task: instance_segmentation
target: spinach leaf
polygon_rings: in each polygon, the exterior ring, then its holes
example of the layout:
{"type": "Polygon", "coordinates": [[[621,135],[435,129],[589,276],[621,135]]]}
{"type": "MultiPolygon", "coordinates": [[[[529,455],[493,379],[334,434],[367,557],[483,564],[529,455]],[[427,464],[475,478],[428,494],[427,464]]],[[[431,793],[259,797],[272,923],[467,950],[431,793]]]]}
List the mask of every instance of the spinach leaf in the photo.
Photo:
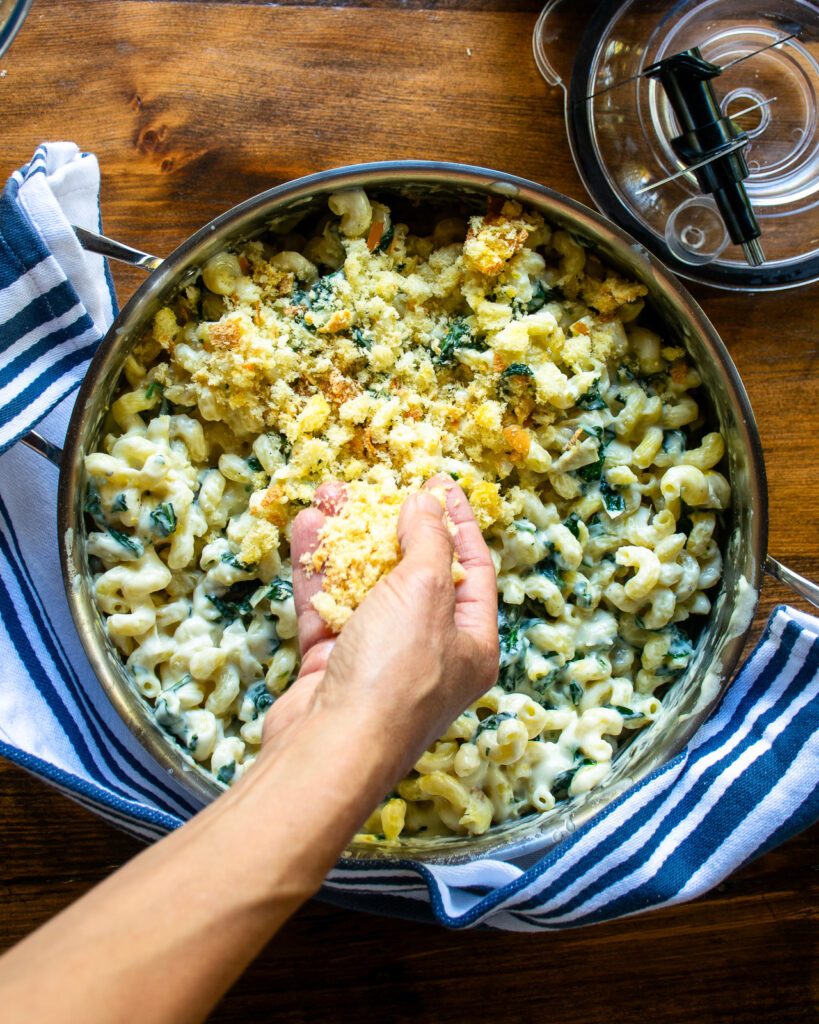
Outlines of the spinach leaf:
{"type": "Polygon", "coordinates": [[[254,472],[263,472],[263,467],[260,461],[255,455],[251,455],[246,460],[248,467],[254,472]]]}
{"type": "Polygon", "coordinates": [[[94,482],[89,480],[86,490],[86,498],[83,508],[86,513],[99,522],[104,522],[104,519],[99,492],[94,482]]]}
{"type": "Polygon", "coordinates": [[[156,395],[160,395],[160,398],[164,396],[164,386],[158,381],[154,380],[147,386],[145,393],[145,397],[150,400],[156,395]]]}
{"type": "Polygon", "coordinates": [[[504,720],[511,719],[516,716],[510,712],[499,712],[489,716],[481,721],[472,738],[472,742],[475,742],[480,735],[484,732],[497,730],[500,724],[504,720]]]}
{"type": "Polygon", "coordinates": [[[572,703],[577,707],[582,699],[584,691],[577,682],[571,681],[569,685],[569,693],[572,703]]]}
{"type": "Polygon", "coordinates": [[[241,616],[250,615],[252,611],[249,599],[258,587],[258,580],[251,580],[237,582],[222,595],[205,595],[219,613],[220,619],[226,622],[231,622],[241,616]]]}
{"type": "MultiPolygon", "coordinates": [[[[335,286],[339,279],[344,278],[344,267],[337,270],[320,278],[309,289],[293,291],[291,298],[293,304],[302,306],[319,311],[325,310],[331,304],[335,291],[335,286]]],[[[312,325],[304,324],[309,330],[312,325]]]]}
{"type": "Polygon", "coordinates": [[[679,430],[664,430],[663,434],[662,451],[669,454],[680,455],[685,449],[685,436],[683,432],[679,430]]]}
{"type": "Polygon", "coordinates": [[[530,623],[525,619],[517,617],[517,612],[512,613],[513,619],[508,613],[508,609],[503,605],[499,608],[498,619],[499,645],[500,651],[498,685],[507,692],[514,692],[523,680],[525,655],[530,645],[525,633],[530,623]]]}
{"type": "Polygon", "coordinates": [[[549,302],[562,301],[565,297],[562,289],[556,286],[548,287],[542,281],[537,280],[534,285],[532,297],[527,304],[526,309],[527,315],[536,312],[549,302]]]}
{"type": "Polygon", "coordinates": [[[552,792],[556,799],[567,799],[569,788],[578,770],[582,767],[590,766],[598,763],[594,760],[584,756],[582,759],[574,764],[572,768],[565,771],[557,776],[552,783],[552,792]]]}
{"type": "Polygon", "coordinates": [[[538,279],[533,283],[532,296],[528,302],[524,303],[517,300],[512,302],[513,313],[517,317],[534,313],[540,310],[546,303],[565,300],[564,292],[557,286],[549,287],[542,281],[538,279]]]}
{"type": "Polygon", "coordinates": [[[692,642],[682,631],[673,626],[674,632],[673,637],[668,649],[668,656],[675,661],[685,659],[687,661],[693,653],[694,648],[692,642]]]}
{"type": "Polygon", "coordinates": [[[600,428],[584,428],[585,430],[598,436],[598,460],[594,463],[579,468],[576,472],[578,477],[586,483],[591,483],[600,480],[604,465],[606,451],[615,437],[614,432],[607,428],[600,430],[600,428]]]}
{"type": "Polygon", "coordinates": [[[239,559],[237,555],[230,551],[227,551],[222,554],[221,559],[222,562],[230,565],[240,571],[248,572],[252,570],[253,566],[245,564],[239,559]]]}
{"type": "Polygon", "coordinates": [[[605,508],[610,515],[622,513],[625,509],[625,499],[623,495],[609,485],[608,481],[601,474],[599,486],[605,508]]]}
{"type": "Polygon", "coordinates": [[[372,340],[368,338],[362,328],[358,327],[354,327],[351,332],[351,336],[354,343],[359,349],[368,350],[372,347],[372,340]]]}
{"type": "Polygon", "coordinates": [[[586,393],[578,398],[577,402],[577,406],[587,411],[607,408],[607,404],[599,394],[600,379],[594,381],[586,393]]]}
{"type": "Polygon", "coordinates": [[[192,676],[188,673],[184,674],[178,681],[167,688],[167,692],[173,692],[193,681],[192,676]]]}
{"type": "Polygon", "coordinates": [[[150,515],[153,525],[154,531],[163,537],[169,537],[175,530],[177,525],[177,521],[174,509],[172,503],[168,502],[163,502],[151,511],[150,515]]]}
{"type": "Polygon", "coordinates": [[[560,588],[563,583],[563,579],[561,570],[558,566],[553,554],[549,554],[534,566],[533,572],[541,574],[545,576],[553,583],[560,588]]]}
{"type": "Polygon", "coordinates": [[[644,713],[623,706],[609,705],[614,710],[618,712],[624,719],[628,720],[641,719],[645,717],[644,713]]]}
{"type": "Polygon", "coordinates": [[[575,538],[579,538],[579,525],[581,521],[577,513],[572,512],[563,523],[563,524],[572,534],[575,538]]]}
{"type": "Polygon", "coordinates": [[[231,761],[219,769],[216,777],[218,781],[224,784],[229,784],[235,775],[236,765],[235,761],[231,761]]]}
{"type": "Polygon", "coordinates": [[[394,226],[391,224],[384,232],[378,244],[375,246],[374,253],[382,253],[386,251],[393,240],[394,234],[394,226]]]}
{"type": "Polygon", "coordinates": [[[268,599],[275,602],[282,602],[293,596],[293,586],[291,580],[276,577],[271,583],[267,595],[268,599]]]}
{"type": "Polygon", "coordinates": [[[111,507],[111,512],[127,511],[127,503],[125,493],[119,493],[116,497],[111,507]]]}
{"type": "Polygon", "coordinates": [[[457,317],[451,323],[441,344],[439,354],[433,357],[433,361],[439,364],[452,363],[457,348],[469,347],[473,344],[474,340],[468,325],[463,317],[457,317]]]}
{"type": "Polygon", "coordinates": [[[137,538],[133,538],[122,532],[110,527],[106,527],[107,531],[111,537],[123,547],[130,551],[138,558],[144,554],[144,545],[137,538]]]}
{"type": "Polygon", "coordinates": [[[528,365],[521,363],[512,363],[502,371],[501,376],[502,380],[514,377],[521,377],[534,378],[534,373],[528,365]]]}
{"type": "Polygon", "coordinates": [[[261,681],[248,690],[247,695],[255,707],[254,720],[258,717],[259,712],[263,711],[272,705],[274,701],[273,697],[268,690],[264,681],[261,681]]]}

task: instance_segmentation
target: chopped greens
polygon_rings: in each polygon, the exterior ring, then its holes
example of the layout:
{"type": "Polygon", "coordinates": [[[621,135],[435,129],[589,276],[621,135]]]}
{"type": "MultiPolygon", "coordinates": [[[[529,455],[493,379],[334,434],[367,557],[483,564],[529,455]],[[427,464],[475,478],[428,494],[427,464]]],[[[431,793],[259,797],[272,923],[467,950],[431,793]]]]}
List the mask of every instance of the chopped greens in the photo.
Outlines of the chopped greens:
{"type": "Polygon", "coordinates": [[[441,344],[439,354],[434,357],[434,361],[439,364],[452,363],[457,348],[471,347],[475,342],[468,325],[463,317],[457,317],[451,323],[441,344]]]}
{"type": "Polygon", "coordinates": [[[580,768],[597,764],[595,760],[587,757],[583,757],[570,769],[559,774],[554,780],[552,784],[552,791],[556,799],[563,799],[568,797],[569,793],[569,789],[574,778],[580,768]]]}
{"type": "Polygon", "coordinates": [[[624,719],[628,720],[641,719],[645,717],[644,713],[623,706],[615,705],[610,705],[612,709],[618,712],[624,719]]]}
{"type": "Polygon", "coordinates": [[[511,377],[526,377],[530,378],[534,377],[534,372],[528,365],[521,363],[512,363],[501,372],[501,379],[507,379],[511,377]]]}
{"type": "Polygon", "coordinates": [[[278,577],[272,580],[266,596],[270,600],[276,602],[282,602],[293,596],[293,586],[290,580],[278,577]]]}
{"type": "Polygon", "coordinates": [[[472,738],[473,743],[483,732],[490,731],[496,731],[503,720],[515,718],[514,714],[510,712],[499,712],[489,716],[480,722],[472,738]]]}
{"type": "Polygon", "coordinates": [[[221,596],[208,594],[207,598],[219,613],[220,618],[226,622],[231,622],[241,616],[249,615],[253,612],[249,600],[258,587],[258,580],[250,580],[237,582],[221,596]]]}
{"type": "Polygon", "coordinates": [[[571,701],[577,707],[582,699],[584,691],[577,682],[571,681],[568,688],[571,701]]]}
{"type": "Polygon", "coordinates": [[[662,452],[670,454],[679,455],[685,450],[685,436],[681,430],[665,430],[663,433],[662,452]]]}
{"type": "Polygon", "coordinates": [[[351,335],[353,342],[359,349],[368,350],[372,347],[372,341],[365,333],[361,327],[354,327],[352,330],[351,335]]]}
{"type": "Polygon", "coordinates": [[[594,381],[586,393],[579,397],[576,404],[580,408],[589,411],[607,408],[607,404],[599,393],[600,379],[594,381]]]}
{"type": "Polygon", "coordinates": [[[260,461],[255,455],[250,455],[246,461],[248,466],[253,472],[257,473],[263,471],[263,467],[260,461]]]}
{"type": "Polygon", "coordinates": [[[530,642],[526,636],[526,630],[538,620],[523,617],[517,607],[511,607],[501,602],[498,613],[498,624],[500,655],[498,685],[507,692],[513,692],[527,679],[525,667],[526,654],[530,647],[530,642]]]}
{"type": "Polygon", "coordinates": [[[549,554],[534,566],[534,572],[543,575],[558,587],[562,586],[563,581],[561,571],[553,554],[549,554]]]}
{"type": "Polygon", "coordinates": [[[688,659],[693,652],[693,645],[690,639],[679,630],[675,630],[675,634],[669,646],[668,655],[675,660],[679,660],[684,658],[688,659]]]}
{"type": "Polygon", "coordinates": [[[247,572],[251,571],[253,567],[242,562],[234,552],[227,551],[222,554],[221,559],[222,562],[230,565],[240,571],[247,572]]]}
{"type": "Polygon", "coordinates": [[[144,554],[144,545],[137,538],[133,538],[122,532],[110,527],[106,527],[107,531],[112,538],[123,547],[132,552],[138,558],[144,554]]]}
{"type": "Polygon", "coordinates": [[[254,720],[257,718],[259,713],[265,710],[274,703],[274,699],[263,680],[249,689],[246,696],[251,700],[255,708],[254,720]]]}
{"type": "Polygon", "coordinates": [[[192,676],[188,673],[184,674],[178,681],[167,688],[167,692],[173,692],[193,681],[192,676]]]}
{"type": "Polygon", "coordinates": [[[111,512],[119,512],[127,510],[127,506],[126,495],[123,493],[119,493],[116,497],[111,507],[111,512]]]}
{"type": "Polygon", "coordinates": [[[164,394],[164,387],[159,381],[153,380],[146,389],[145,396],[149,400],[154,398],[155,394],[161,398],[164,394]]]}
{"type": "Polygon", "coordinates": [[[382,253],[386,251],[392,242],[394,235],[394,226],[391,224],[383,233],[379,242],[375,247],[373,251],[376,253],[382,253]]]}
{"type": "Polygon", "coordinates": [[[337,270],[320,278],[309,289],[293,291],[291,298],[294,304],[304,306],[310,309],[320,311],[326,310],[334,297],[335,284],[340,278],[344,279],[344,267],[337,270]]]}
{"type": "Polygon", "coordinates": [[[163,502],[151,511],[150,515],[153,525],[154,531],[163,537],[168,537],[176,530],[177,522],[176,515],[172,503],[168,502],[163,502]]]}
{"type": "Polygon", "coordinates": [[[566,519],[563,524],[575,538],[579,538],[579,529],[580,519],[576,512],[572,512],[566,519]]]}
{"type": "Polygon", "coordinates": [[[220,768],[216,776],[218,781],[226,785],[230,783],[235,774],[236,766],[236,762],[234,760],[220,768]]]}
{"type": "Polygon", "coordinates": [[[584,427],[584,430],[598,437],[598,460],[594,463],[579,468],[576,472],[579,478],[588,484],[600,480],[604,464],[606,451],[615,437],[614,432],[607,428],[602,428],[584,427]]]}
{"type": "Polygon", "coordinates": [[[601,475],[599,486],[604,505],[607,511],[611,515],[618,515],[625,511],[625,497],[609,484],[605,477],[601,475]]]}
{"type": "Polygon", "coordinates": [[[559,287],[550,287],[538,278],[533,284],[531,298],[525,303],[515,299],[512,304],[513,311],[516,317],[532,314],[538,311],[550,302],[563,300],[565,296],[559,287]]]}
{"type": "Polygon", "coordinates": [[[89,480],[86,490],[86,499],[84,505],[84,511],[98,521],[104,520],[99,492],[94,482],[89,480]]]}

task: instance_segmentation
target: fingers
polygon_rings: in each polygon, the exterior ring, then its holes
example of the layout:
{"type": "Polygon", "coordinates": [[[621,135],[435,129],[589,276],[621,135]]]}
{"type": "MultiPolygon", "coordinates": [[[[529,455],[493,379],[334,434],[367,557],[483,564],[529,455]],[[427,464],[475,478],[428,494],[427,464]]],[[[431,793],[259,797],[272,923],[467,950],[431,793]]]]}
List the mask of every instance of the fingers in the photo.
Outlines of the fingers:
{"type": "Polygon", "coordinates": [[[466,573],[466,578],[456,587],[456,626],[483,639],[497,637],[497,579],[489,551],[471,507],[462,489],[448,475],[440,474],[426,481],[424,489],[443,489],[446,495],[447,514],[455,527],[454,546],[458,558],[466,573]]]}
{"type": "Polygon", "coordinates": [[[402,552],[401,573],[425,568],[443,576],[450,577],[453,548],[450,534],[445,522],[442,505],[433,495],[421,491],[409,496],[403,504],[398,523],[398,537],[402,552]]]}
{"type": "Polygon", "coordinates": [[[294,599],[298,622],[299,641],[302,658],[306,657],[311,648],[316,644],[331,637],[332,633],[312,605],[311,598],[322,589],[322,575],[313,571],[309,576],[301,559],[306,554],[312,554],[318,545],[318,534],[325,520],[325,514],[318,508],[311,507],[300,512],[294,520],[291,535],[291,556],[293,580],[294,599]]]}
{"type": "Polygon", "coordinates": [[[329,481],[319,485],[314,494],[313,505],[326,515],[334,515],[339,512],[347,497],[345,485],[339,481],[329,481]]]}
{"type": "Polygon", "coordinates": [[[302,563],[302,557],[306,554],[312,554],[318,545],[318,535],[327,516],[337,514],[347,497],[345,485],[338,481],[329,481],[320,485],[314,493],[313,506],[300,512],[294,521],[291,534],[291,557],[295,606],[298,619],[299,641],[303,664],[313,646],[335,636],[314,609],[311,599],[322,588],[322,574],[314,572],[308,573],[302,563]]]}

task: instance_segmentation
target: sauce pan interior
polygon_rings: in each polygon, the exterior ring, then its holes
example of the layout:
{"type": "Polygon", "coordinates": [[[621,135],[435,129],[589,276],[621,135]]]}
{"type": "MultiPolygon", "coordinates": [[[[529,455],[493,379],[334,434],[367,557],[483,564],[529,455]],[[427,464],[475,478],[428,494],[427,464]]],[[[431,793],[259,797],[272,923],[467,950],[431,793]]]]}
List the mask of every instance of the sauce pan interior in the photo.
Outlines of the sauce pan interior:
{"type": "Polygon", "coordinates": [[[539,185],[493,171],[458,165],[402,162],[346,168],[311,176],[261,194],[218,218],[187,240],[148,278],[123,309],[99,349],[81,389],[68,432],[60,481],[59,522],[63,568],[69,603],[86,652],[110,701],[149,752],[201,804],[213,799],[223,788],[158,727],[151,708],[131,684],[94,604],[86,545],[84,455],[96,449],[124,361],[158,309],[195,277],[199,267],[219,249],[264,234],[270,226],[301,213],[308,217],[326,212],[328,195],[339,188],[361,187],[405,216],[429,219],[430,210],[484,211],[488,195],[513,198],[538,211],[552,224],[565,229],[609,265],[647,286],[649,315],[664,325],[665,340],[685,345],[702,377],[710,419],[726,438],[726,471],[734,495],[723,525],[724,576],[691,665],[663,699],[661,718],[643,731],[617,755],[610,777],[597,789],[557,805],[552,811],[496,826],[483,836],[402,840],[397,846],[354,842],[346,853],[351,858],[408,858],[453,863],[488,854],[504,855],[542,849],[566,837],[614,798],[678,752],[717,703],[739,657],[755,609],[767,540],[767,504],[762,454],[750,404],[732,361],[708,320],[680,283],[635,241],[592,211],[539,185]]]}

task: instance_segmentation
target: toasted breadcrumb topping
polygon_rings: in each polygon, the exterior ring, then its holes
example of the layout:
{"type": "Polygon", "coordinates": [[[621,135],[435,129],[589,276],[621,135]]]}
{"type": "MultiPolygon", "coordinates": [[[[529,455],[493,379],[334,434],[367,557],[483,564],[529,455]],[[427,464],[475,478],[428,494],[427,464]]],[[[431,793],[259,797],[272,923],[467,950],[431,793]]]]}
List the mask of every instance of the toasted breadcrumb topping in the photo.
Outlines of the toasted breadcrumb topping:
{"type": "Polygon", "coordinates": [[[550,478],[558,494],[572,488],[558,459],[565,445],[561,420],[627,352],[628,340],[618,308],[634,310],[646,289],[592,263],[587,273],[584,248],[517,203],[491,199],[486,214],[444,221],[438,237],[413,236],[405,224],[389,224],[389,245],[383,245],[389,213],[382,207],[380,231],[337,237],[317,265],[296,252],[275,253],[258,240],[244,244],[240,260],[225,253],[221,270],[239,275],[218,295],[194,290],[174,308],[160,308],[141,356],[152,357],[164,348],[171,358],[152,372],[170,402],[199,410],[214,445],[234,453],[237,442],[265,448],[264,472],[248,499],[248,525],[241,534],[241,558],[251,565],[273,556],[299,509],[310,503],[317,485],[332,478],[348,484],[350,499],[342,514],[326,529],[315,568],[324,572],[325,590],[316,607],[338,629],[370,588],[397,560],[396,523],[403,497],[439,471],[451,474],[465,491],[482,530],[510,524],[522,514],[528,490],[550,478]]]}
{"type": "MultiPolygon", "coordinates": [[[[322,590],[311,599],[314,608],[333,631],[339,632],[379,579],[393,569],[400,562],[401,552],[398,536],[398,522],[402,506],[412,491],[408,488],[398,488],[388,478],[380,484],[355,482],[346,487],[346,499],[336,514],[327,517],[319,534],[319,543],[316,549],[301,558],[308,575],[317,572],[323,573],[322,590]]],[[[465,577],[464,570],[454,555],[452,567],[453,583],[461,582],[465,577]]],[[[446,497],[443,489],[433,488],[431,492],[446,510],[446,497]]],[[[453,536],[456,529],[445,512],[448,528],[453,536]]]]}

